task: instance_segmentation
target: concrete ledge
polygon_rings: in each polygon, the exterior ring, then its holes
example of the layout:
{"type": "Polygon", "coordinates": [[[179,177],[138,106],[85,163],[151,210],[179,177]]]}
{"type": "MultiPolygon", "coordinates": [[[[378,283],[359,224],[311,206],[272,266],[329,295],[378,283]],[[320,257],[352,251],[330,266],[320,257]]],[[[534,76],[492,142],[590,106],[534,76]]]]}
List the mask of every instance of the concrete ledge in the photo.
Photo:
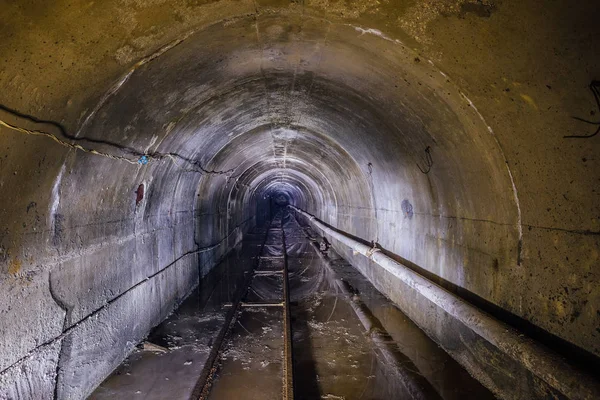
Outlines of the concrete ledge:
{"type": "Polygon", "coordinates": [[[590,375],[576,369],[550,350],[530,339],[518,331],[494,318],[379,251],[355,240],[349,236],[326,225],[311,215],[295,207],[291,207],[331,239],[338,252],[354,265],[381,291],[389,297],[432,338],[497,396],[504,399],[562,398],[593,400],[600,398],[600,383],[590,375]]]}
{"type": "Polygon", "coordinates": [[[122,243],[124,248],[101,248],[98,255],[91,253],[85,257],[93,258],[96,262],[84,261],[87,280],[79,283],[76,278],[81,276],[81,259],[75,259],[63,270],[62,265],[55,269],[56,276],[51,279],[49,270],[33,277],[33,283],[14,289],[15,296],[6,296],[10,301],[0,322],[0,331],[8,341],[3,341],[5,350],[0,361],[4,366],[0,373],[0,399],[82,399],[89,395],[122,361],[138,342],[188,296],[203,275],[209,271],[239,242],[250,221],[246,220],[218,242],[210,246],[189,250],[174,257],[172,234],[147,237],[143,249],[133,240],[122,243]],[[136,266],[141,262],[146,263],[133,272],[122,275],[120,267],[115,270],[119,275],[104,276],[107,272],[94,266],[101,265],[103,258],[118,266],[132,262],[124,253],[135,254],[136,250],[150,254],[133,260],[136,266]],[[163,262],[172,260],[158,271],[151,256],[159,258],[160,240],[165,235],[169,243],[164,248],[163,262]],[[78,306],[77,318],[64,326],[66,310],[78,306]],[[86,298],[82,285],[88,285],[93,293],[86,298]],[[59,283],[61,275],[68,278],[59,283]],[[97,270],[100,279],[92,273],[97,270]],[[70,300],[67,306],[63,299],[70,300]]]}
{"type": "MultiPolygon", "coordinates": [[[[57,399],[82,399],[87,397],[122,361],[145,335],[163,320],[185,299],[198,283],[198,256],[202,254],[220,252],[227,243],[222,240],[219,244],[199,251],[195,251],[181,257],[170,266],[165,268],[149,279],[139,283],[107,306],[75,325],[65,336],[59,364],[57,382],[57,399]]],[[[214,267],[216,260],[209,267],[214,267]]],[[[208,260],[215,260],[214,256],[208,260]]]]}
{"type": "Polygon", "coordinates": [[[61,399],[79,399],[87,397],[121,362],[152,327],[158,324],[168,315],[175,303],[178,291],[180,292],[178,275],[186,275],[185,271],[177,271],[187,267],[191,264],[180,261],[162,273],[134,288],[102,310],[74,327],[64,339],[57,383],[57,397],[61,399]]]}
{"type": "Polygon", "coordinates": [[[37,271],[27,275],[27,279],[9,278],[0,283],[0,292],[2,296],[0,303],[0,377],[5,369],[9,368],[43,344],[51,341],[62,333],[65,315],[65,311],[56,303],[52,296],[49,283],[49,271],[37,271]]]}

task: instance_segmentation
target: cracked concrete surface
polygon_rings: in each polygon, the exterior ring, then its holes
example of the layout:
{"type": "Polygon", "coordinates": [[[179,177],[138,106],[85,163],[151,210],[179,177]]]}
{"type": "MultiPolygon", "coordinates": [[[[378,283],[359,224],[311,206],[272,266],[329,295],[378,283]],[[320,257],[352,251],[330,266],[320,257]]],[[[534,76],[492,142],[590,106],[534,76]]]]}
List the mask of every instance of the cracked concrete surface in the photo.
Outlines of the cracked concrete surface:
{"type": "Polygon", "coordinates": [[[43,131],[70,144],[127,159],[131,164],[63,146],[48,138],[0,126],[0,310],[0,379],[12,385],[0,388],[0,398],[54,398],[70,398],[84,398],[102,381],[144,335],[173,309],[250,228],[265,220],[269,194],[286,193],[296,204],[336,228],[373,241],[449,288],[577,359],[596,361],[600,354],[599,195],[598,138],[570,139],[563,136],[592,133],[595,127],[570,117],[596,120],[600,112],[587,86],[600,76],[600,31],[593,2],[492,1],[275,1],[60,1],[39,4],[30,1],[4,2],[0,27],[0,120],[28,131],[43,131]],[[136,189],[144,183],[143,200],[136,202],[136,189]],[[137,163],[142,154],[150,156],[148,164],[137,163]]]}

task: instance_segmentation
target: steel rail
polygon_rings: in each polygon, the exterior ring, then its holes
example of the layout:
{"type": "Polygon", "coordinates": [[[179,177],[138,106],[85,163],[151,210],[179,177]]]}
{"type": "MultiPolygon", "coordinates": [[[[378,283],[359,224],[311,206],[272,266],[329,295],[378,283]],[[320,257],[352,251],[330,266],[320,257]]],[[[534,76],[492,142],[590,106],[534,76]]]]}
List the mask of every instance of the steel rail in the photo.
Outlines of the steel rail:
{"type": "Polygon", "coordinates": [[[287,248],[286,244],[284,226],[284,216],[282,211],[281,227],[284,263],[283,270],[283,289],[284,305],[283,309],[284,329],[284,352],[283,375],[283,400],[294,400],[293,368],[293,340],[291,324],[290,299],[290,293],[288,267],[287,248]]]}
{"type": "Polygon", "coordinates": [[[224,341],[228,337],[231,330],[237,320],[238,310],[241,308],[242,300],[247,292],[252,281],[254,271],[258,266],[260,260],[260,256],[265,246],[269,234],[267,229],[257,260],[257,261],[252,269],[248,271],[243,283],[235,292],[233,301],[229,304],[224,304],[224,306],[229,308],[225,318],[225,322],[221,328],[212,347],[206,362],[193,390],[189,400],[207,400],[209,396],[215,374],[218,369],[217,361],[221,354],[224,341]]]}

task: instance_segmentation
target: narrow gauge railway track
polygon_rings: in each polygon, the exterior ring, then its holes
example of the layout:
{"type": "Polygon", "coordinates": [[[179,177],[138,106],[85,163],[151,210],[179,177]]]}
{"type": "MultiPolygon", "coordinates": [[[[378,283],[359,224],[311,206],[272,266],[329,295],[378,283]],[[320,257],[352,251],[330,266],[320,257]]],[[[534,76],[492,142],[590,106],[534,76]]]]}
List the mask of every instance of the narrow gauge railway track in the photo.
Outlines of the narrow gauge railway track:
{"type": "Polygon", "coordinates": [[[134,394],[144,394],[144,398],[156,400],[170,399],[255,400],[305,399],[386,400],[392,399],[429,400],[437,399],[458,400],[466,398],[490,399],[494,396],[471,377],[373,286],[358,269],[345,261],[335,250],[329,249],[324,238],[294,212],[284,210],[265,226],[248,233],[239,249],[213,271],[203,286],[154,331],[152,341],[163,347],[161,353],[136,352],[106,383],[94,399],[134,398],[134,394]]]}
{"type": "Polygon", "coordinates": [[[281,320],[280,325],[282,333],[282,360],[274,360],[281,362],[281,392],[283,400],[294,400],[293,355],[293,344],[290,309],[290,294],[288,268],[284,226],[284,216],[281,211],[273,218],[267,231],[255,266],[249,273],[247,278],[234,297],[232,303],[228,304],[229,310],[224,324],[212,347],[210,356],[192,394],[191,399],[207,400],[211,398],[211,392],[218,374],[222,371],[221,363],[224,358],[227,342],[231,340],[231,336],[234,325],[238,323],[245,330],[241,324],[240,318],[247,309],[262,309],[271,308],[280,309],[281,320]],[[263,301],[252,285],[261,279],[274,280],[281,283],[281,290],[280,297],[263,301]]]}

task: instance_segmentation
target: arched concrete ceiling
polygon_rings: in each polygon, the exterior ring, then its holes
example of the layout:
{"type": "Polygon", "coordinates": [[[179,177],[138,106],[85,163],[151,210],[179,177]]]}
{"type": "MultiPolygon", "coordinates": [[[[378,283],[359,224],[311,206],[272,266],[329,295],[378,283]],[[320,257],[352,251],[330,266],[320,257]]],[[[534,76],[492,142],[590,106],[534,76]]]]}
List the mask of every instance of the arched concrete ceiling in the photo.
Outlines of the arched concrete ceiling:
{"type": "MultiPolygon", "coordinates": [[[[570,139],[562,137],[594,128],[569,117],[598,112],[587,86],[600,72],[599,30],[592,4],[557,2],[421,1],[397,2],[135,1],[12,3],[3,6],[0,49],[1,120],[31,130],[45,131],[64,143],[2,127],[0,219],[4,221],[0,241],[3,284],[11,291],[50,273],[51,266],[95,248],[117,246],[155,230],[186,231],[187,235],[174,234],[175,249],[214,244],[256,214],[256,202],[270,194],[285,193],[291,202],[338,228],[380,245],[430,272],[596,355],[600,355],[597,310],[600,299],[598,264],[599,200],[598,138],[570,139]],[[145,155],[149,163],[137,163],[145,155]]],[[[76,298],[67,319],[77,321],[135,282],[136,273],[110,266],[100,278],[91,272],[87,279],[103,280],[97,294],[65,288],[57,292],[76,298]]],[[[0,369],[12,364],[35,345],[61,333],[63,321],[30,315],[22,324],[30,330],[42,328],[43,337],[28,338],[11,348],[0,369]]],[[[136,251],[135,265],[148,261],[136,251]]]]}

